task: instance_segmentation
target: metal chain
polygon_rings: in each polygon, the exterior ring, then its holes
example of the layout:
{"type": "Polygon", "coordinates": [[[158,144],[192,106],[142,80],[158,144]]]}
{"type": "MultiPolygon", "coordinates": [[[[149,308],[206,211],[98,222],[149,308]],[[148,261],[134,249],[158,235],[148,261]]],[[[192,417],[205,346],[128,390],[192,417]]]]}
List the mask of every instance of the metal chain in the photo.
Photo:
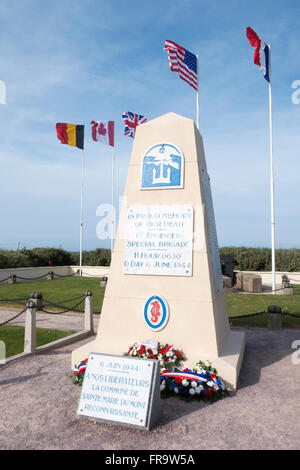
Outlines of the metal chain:
{"type": "MultiPolygon", "coordinates": [[[[75,308],[79,306],[85,299],[82,299],[81,301],[76,304],[72,307],[67,307],[67,310],[66,310],[59,312],[48,311],[44,309],[41,309],[39,310],[45,313],[52,314],[58,315],[56,314],[61,314],[66,313],[70,311],[75,311],[75,308]]],[[[64,306],[59,306],[62,307],[64,306]]]]}
{"type": "Polygon", "coordinates": [[[283,312],[284,315],[286,315],[297,318],[300,318],[300,314],[295,314],[287,312],[283,312]]]}
{"type": "MultiPolygon", "coordinates": [[[[41,279],[52,273],[53,272],[49,272],[37,277],[22,277],[18,275],[14,275],[16,279],[27,280],[29,280],[28,281],[41,279]]],[[[54,273],[53,274],[54,276],[62,278],[72,277],[76,275],[78,274],[76,273],[75,273],[68,275],[61,275],[54,273]]],[[[10,276],[7,277],[7,278],[0,280],[0,284],[1,283],[10,279],[10,276]]]]}
{"type": "MultiPolygon", "coordinates": [[[[85,295],[83,296],[81,295],[70,299],[64,300],[63,299],[62,304],[65,303],[71,302],[76,300],[81,299],[83,300],[86,296],[85,295]]],[[[66,306],[59,304],[55,303],[45,299],[42,299],[44,303],[55,306],[64,308],[66,306]]]]}
{"type": "Polygon", "coordinates": [[[0,324],[0,328],[1,327],[12,321],[18,317],[22,314],[28,309],[26,307],[24,310],[20,312],[16,315],[8,320],[0,324]]]}
{"type": "Polygon", "coordinates": [[[268,312],[262,311],[264,312],[260,312],[248,314],[239,316],[235,316],[229,317],[229,320],[239,319],[242,318],[246,318],[250,317],[257,316],[267,313],[268,312]]]}
{"type": "Polygon", "coordinates": [[[78,272],[68,275],[61,275],[53,273],[54,275],[55,276],[61,278],[65,278],[72,277],[78,274],[76,273],[78,272]]]}

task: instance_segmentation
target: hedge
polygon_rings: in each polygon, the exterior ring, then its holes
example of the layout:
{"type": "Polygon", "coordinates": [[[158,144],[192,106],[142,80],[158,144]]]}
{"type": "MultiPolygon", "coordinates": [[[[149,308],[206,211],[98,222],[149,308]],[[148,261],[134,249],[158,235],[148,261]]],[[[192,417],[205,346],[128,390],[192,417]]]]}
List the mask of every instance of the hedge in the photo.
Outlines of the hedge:
{"type": "MultiPolygon", "coordinates": [[[[72,253],[62,249],[52,248],[35,248],[31,250],[24,248],[16,252],[14,251],[0,250],[0,268],[36,267],[45,266],[52,266],[79,265],[79,253],[72,253]]],[[[101,248],[93,251],[83,251],[83,265],[102,266],[110,266],[110,250],[101,248]]]]}
{"type": "MultiPolygon", "coordinates": [[[[232,247],[222,247],[220,250],[220,254],[232,255],[234,259],[234,267],[236,270],[247,271],[271,271],[272,268],[271,263],[271,249],[267,248],[232,247]]],[[[300,249],[277,249],[275,255],[276,267],[276,271],[293,272],[300,271],[300,249]]]]}
{"type": "MultiPolygon", "coordinates": [[[[12,251],[0,250],[0,268],[36,267],[54,265],[58,266],[67,265],[79,265],[79,253],[72,253],[62,249],[50,248],[35,248],[31,250],[24,248],[16,252],[12,251]]],[[[222,247],[219,254],[229,254],[233,256],[235,262],[234,266],[236,270],[249,271],[271,271],[271,250],[267,248],[229,247],[222,247]]],[[[300,271],[300,249],[278,249],[276,252],[276,270],[285,272],[300,271]]],[[[83,251],[83,265],[96,266],[109,266],[111,256],[110,249],[98,248],[92,251],[83,251]]]]}

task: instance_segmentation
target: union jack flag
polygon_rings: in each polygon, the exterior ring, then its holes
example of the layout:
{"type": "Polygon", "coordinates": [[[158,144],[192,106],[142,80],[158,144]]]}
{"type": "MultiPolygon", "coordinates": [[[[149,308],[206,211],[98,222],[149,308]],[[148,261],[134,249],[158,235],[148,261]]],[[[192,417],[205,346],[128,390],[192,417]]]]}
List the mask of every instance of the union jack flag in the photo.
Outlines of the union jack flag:
{"type": "Polygon", "coordinates": [[[198,91],[198,85],[197,62],[197,56],[174,42],[169,40],[165,40],[165,45],[163,49],[168,51],[168,57],[171,71],[178,72],[179,77],[185,81],[197,91],[198,91]]]}
{"type": "Polygon", "coordinates": [[[147,118],[146,118],[142,115],[135,114],[131,112],[127,111],[122,114],[122,115],[125,125],[124,135],[127,135],[133,138],[134,138],[137,126],[147,122],[147,118]]]}

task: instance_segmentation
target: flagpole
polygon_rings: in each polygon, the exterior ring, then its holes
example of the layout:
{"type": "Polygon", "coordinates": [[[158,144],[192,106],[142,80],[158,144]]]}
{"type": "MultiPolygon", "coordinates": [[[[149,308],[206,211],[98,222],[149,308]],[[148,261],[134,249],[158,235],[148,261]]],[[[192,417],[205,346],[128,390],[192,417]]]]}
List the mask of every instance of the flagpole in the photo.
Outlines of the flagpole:
{"type": "Polygon", "coordinates": [[[111,242],[111,260],[112,258],[113,249],[114,243],[114,228],[115,222],[114,217],[115,213],[114,204],[114,145],[112,148],[112,215],[111,242]]]}
{"type": "Polygon", "coordinates": [[[198,64],[199,60],[199,56],[197,53],[196,57],[197,61],[197,86],[196,101],[197,119],[197,126],[198,130],[200,130],[199,127],[199,72],[198,74],[199,70],[198,64]]]}
{"type": "Polygon", "coordinates": [[[84,162],[85,152],[83,148],[82,155],[82,162],[81,181],[81,198],[80,217],[80,276],[82,276],[82,256],[83,228],[83,204],[84,184],[84,162]]]}
{"type": "Polygon", "coordinates": [[[269,71],[269,115],[270,137],[270,180],[271,202],[271,234],[272,256],[272,289],[274,295],[276,288],[275,253],[275,222],[274,199],[274,177],[273,154],[273,142],[272,109],[272,101],[271,78],[271,55],[270,50],[271,48],[269,44],[269,52],[270,56],[269,61],[270,66],[269,71]]]}

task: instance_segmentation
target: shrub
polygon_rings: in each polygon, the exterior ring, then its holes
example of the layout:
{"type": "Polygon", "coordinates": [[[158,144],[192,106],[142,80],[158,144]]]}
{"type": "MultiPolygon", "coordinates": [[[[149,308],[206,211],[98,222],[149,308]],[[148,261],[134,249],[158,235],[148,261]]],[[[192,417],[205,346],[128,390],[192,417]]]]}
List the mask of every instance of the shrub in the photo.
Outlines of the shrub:
{"type": "MultiPolygon", "coordinates": [[[[267,248],[258,248],[236,247],[222,247],[220,250],[220,254],[232,255],[234,259],[234,265],[235,269],[243,271],[271,271],[271,249],[267,248]]],[[[276,256],[276,270],[289,272],[294,271],[300,271],[300,249],[278,249],[275,254],[276,256]]]]}

